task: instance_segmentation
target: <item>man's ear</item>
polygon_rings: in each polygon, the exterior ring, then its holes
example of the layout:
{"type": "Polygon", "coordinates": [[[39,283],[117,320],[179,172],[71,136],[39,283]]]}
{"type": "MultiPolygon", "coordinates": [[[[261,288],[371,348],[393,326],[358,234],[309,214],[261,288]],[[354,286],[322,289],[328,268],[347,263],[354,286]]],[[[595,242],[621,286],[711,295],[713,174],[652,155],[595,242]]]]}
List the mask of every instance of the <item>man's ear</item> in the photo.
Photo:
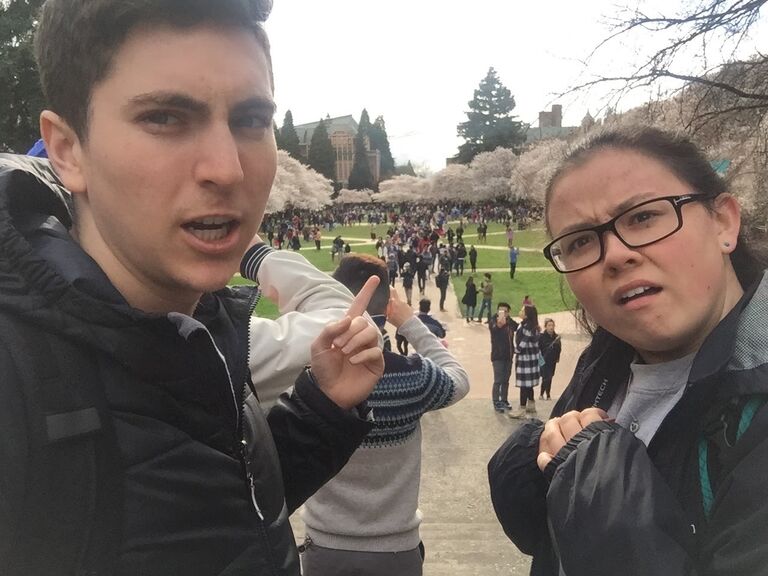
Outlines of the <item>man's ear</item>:
{"type": "Polygon", "coordinates": [[[40,116],[40,132],[43,138],[48,156],[57,174],[66,188],[74,194],[86,193],[86,179],[84,174],[82,146],[79,138],[75,132],[61,116],[49,110],[44,110],[40,116]]]}

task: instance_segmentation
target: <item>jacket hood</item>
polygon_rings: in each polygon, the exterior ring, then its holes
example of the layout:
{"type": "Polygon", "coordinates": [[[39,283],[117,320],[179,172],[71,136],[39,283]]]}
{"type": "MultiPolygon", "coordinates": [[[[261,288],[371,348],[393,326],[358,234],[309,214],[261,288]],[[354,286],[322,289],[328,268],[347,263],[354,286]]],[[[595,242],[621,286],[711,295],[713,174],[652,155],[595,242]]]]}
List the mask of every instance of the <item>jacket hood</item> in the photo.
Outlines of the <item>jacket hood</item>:
{"type": "MultiPolygon", "coordinates": [[[[202,299],[195,313],[195,321],[181,314],[155,315],[142,312],[129,306],[96,263],[78,245],[69,234],[72,223],[71,195],[63,186],[46,159],[0,154],[0,311],[6,311],[53,332],[84,343],[113,357],[140,374],[160,378],[180,379],[195,369],[182,351],[186,340],[199,328],[206,326],[215,339],[233,339],[246,328],[251,300],[250,293],[226,289],[202,299]],[[241,319],[237,327],[233,319],[241,319]]],[[[238,349],[230,347],[219,345],[219,349],[238,349]]]]}

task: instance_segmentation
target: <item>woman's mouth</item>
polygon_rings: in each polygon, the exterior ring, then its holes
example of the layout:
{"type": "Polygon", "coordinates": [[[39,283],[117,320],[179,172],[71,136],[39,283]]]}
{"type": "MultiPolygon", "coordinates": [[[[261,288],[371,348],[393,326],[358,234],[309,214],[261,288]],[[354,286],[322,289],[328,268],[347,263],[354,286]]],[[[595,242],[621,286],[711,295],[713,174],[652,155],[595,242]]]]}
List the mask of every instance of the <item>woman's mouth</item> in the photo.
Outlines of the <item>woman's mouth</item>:
{"type": "Polygon", "coordinates": [[[653,286],[640,286],[626,291],[619,296],[619,303],[623,305],[646,296],[649,296],[660,292],[661,288],[653,286]]]}

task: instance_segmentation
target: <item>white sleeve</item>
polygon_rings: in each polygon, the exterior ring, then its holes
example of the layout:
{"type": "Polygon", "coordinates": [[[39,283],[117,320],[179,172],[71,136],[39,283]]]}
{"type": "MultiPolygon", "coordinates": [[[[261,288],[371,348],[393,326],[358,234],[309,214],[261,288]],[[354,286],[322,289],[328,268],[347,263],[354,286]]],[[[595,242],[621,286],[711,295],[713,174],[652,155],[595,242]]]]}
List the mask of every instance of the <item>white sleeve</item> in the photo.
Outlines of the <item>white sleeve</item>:
{"type": "Polygon", "coordinates": [[[318,270],[301,255],[291,251],[271,251],[261,255],[256,273],[257,279],[264,296],[277,303],[281,316],[275,320],[253,317],[250,321],[250,359],[249,366],[252,380],[262,406],[267,411],[282,392],[291,387],[304,366],[310,362],[310,347],[312,342],[327,324],[344,316],[354,298],[348,289],[328,275],[318,270]]]}
{"type": "Polygon", "coordinates": [[[452,354],[418,317],[414,316],[401,325],[397,332],[404,336],[417,353],[429,359],[446,373],[454,383],[455,392],[450,405],[465,397],[469,391],[470,385],[468,375],[463,367],[452,354]]]}

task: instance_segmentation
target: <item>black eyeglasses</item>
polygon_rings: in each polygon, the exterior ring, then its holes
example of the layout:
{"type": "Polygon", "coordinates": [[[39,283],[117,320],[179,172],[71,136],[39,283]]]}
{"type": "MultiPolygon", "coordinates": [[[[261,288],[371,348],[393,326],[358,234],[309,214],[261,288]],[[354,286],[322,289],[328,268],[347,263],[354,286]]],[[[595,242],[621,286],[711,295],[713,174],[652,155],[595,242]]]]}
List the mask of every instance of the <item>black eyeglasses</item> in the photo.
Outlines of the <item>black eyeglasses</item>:
{"type": "Polygon", "coordinates": [[[609,221],[597,226],[568,233],[553,240],[543,250],[545,256],[559,273],[569,273],[582,270],[599,262],[604,257],[604,233],[611,230],[624,245],[630,248],[640,248],[662,240],[676,233],[683,225],[681,206],[692,202],[711,200],[714,196],[702,194],[688,194],[657,198],[643,202],[626,210],[609,221]]]}

